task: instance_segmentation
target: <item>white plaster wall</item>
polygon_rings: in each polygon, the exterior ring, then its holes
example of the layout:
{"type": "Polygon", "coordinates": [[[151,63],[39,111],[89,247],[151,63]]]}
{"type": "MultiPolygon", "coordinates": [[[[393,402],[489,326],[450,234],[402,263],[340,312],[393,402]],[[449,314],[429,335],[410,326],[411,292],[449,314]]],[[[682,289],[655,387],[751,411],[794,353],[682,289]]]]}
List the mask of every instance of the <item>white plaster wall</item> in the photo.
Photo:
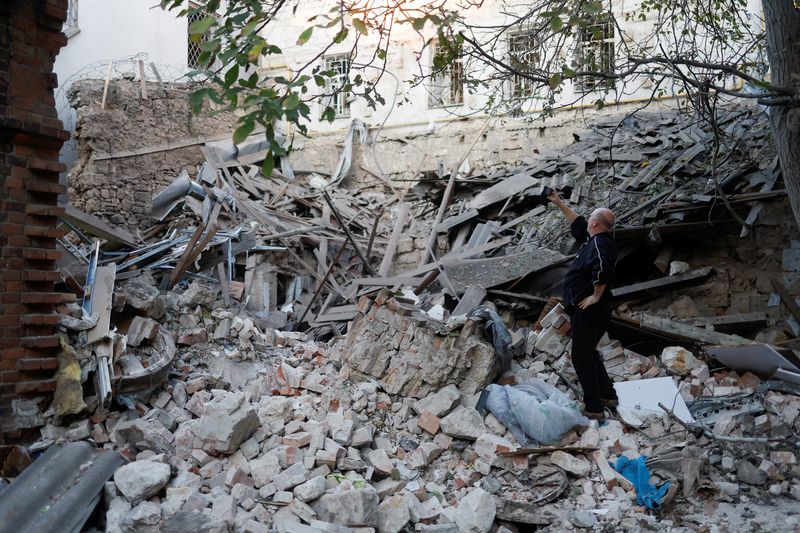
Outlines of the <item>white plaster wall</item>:
{"type": "MultiPolygon", "coordinates": [[[[161,9],[156,0],[78,0],[78,32],[70,36],[66,47],[62,49],[56,59],[54,70],[58,77],[59,86],[56,90],[56,104],[59,114],[67,130],[74,132],[75,116],[67,101],[67,91],[74,80],[87,78],[102,79],[106,77],[109,62],[114,61],[111,77],[118,77],[134,73],[138,80],[138,64],[132,57],[145,60],[147,66],[146,77],[155,81],[155,76],[148,66],[150,62],[155,63],[161,76],[165,81],[177,79],[187,72],[187,19],[176,17],[177,11],[170,12],[161,9]]],[[[67,142],[60,157],[69,167],[75,161],[75,142],[67,142]]]]}
{"type": "MultiPolygon", "coordinates": [[[[315,133],[330,133],[344,130],[353,118],[359,118],[371,126],[377,126],[385,122],[384,129],[404,133],[416,133],[431,131],[461,116],[468,116],[470,120],[485,120],[486,91],[469,94],[465,88],[463,105],[446,108],[431,108],[428,104],[428,93],[424,86],[411,87],[408,81],[422,70],[428,72],[430,60],[429,50],[425,51],[419,63],[416,56],[422,45],[422,38],[407,24],[396,24],[393,29],[386,72],[378,85],[378,91],[386,100],[386,106],[378,106],[376,111],[367,108],[366,104],[357,99],[352,103],[349,117],[336,118],[333,123],[317,120],[325,107],[317,103],[312,106],[312,120],[309,125],[309,131],[315,133]]],[[[316,55],[338,29],[315,28],[310,40],[302,46],[296,45],[297,38],[303,30],[312,25],[309,18],[328,11],[335,3],[331,0],[311,0],[292,4],[293,10],[286,9],[279,14],[279,23],[270,25],[262,32],[265,39],[283,49],[283,56],[268,56],[263,66],[265,71],[283,75],[296,72],[316,55]]],[[[630,104],[649,99],[654,91],[650,80],[641,79],[624,85],[618,82],[616,92],[605,94],[599,92],[586,94],[582,100],[570,82],[565,83],[564,88],[556,103],[562,107],[578,109],[590,106],[599,98],[608,103],[630,104]]],[[[651,30],[653,21],[625,17],[640,8],[640,0],[612,0],[612,10],[625,35],[617,34],[617,41],[640,42],[651,30]]],[[[469,10],[470,22],[488,26],[507,22],[512,3],[507,0],[485,0],[479,9],[469,10]]],[[[374,36],[361,37],[356,63],[373,55],[377,40],[374,36]]],[[[355,30],[351,29],[347,41],[331,48],[325,55],[348,52],[352,44],[355,30]]],[[[522,111],[532,117],[542,108],[542,103],[529,99],[523,103],[522,111]]],[[[664,84],[661,99],[669,99],[680,93],[681,87],[664,84]]],[[[375,79],[378,74],[377,68],[358,72],[364,77],[375,79]]],[[[760,4],[755,0],[750,0],[749,12],[760,13],[760,4]]],[[[498,42],[496,53],[500,58],[505,56],[505,42],[498,42]]],[[[425,39],[435,36],[429,24],[421,31],[425,39]]],[[[473,65],[478,78],[482,80],[483,65],[473,65]]],[[[309,91],[320,91],[314,84],[309,83],[309,91]]],[[[567,43],[564,50],[573,50],[573,44],[567,43]]],[[[357,72],[351,69],[351,78],[357,72]]]]}

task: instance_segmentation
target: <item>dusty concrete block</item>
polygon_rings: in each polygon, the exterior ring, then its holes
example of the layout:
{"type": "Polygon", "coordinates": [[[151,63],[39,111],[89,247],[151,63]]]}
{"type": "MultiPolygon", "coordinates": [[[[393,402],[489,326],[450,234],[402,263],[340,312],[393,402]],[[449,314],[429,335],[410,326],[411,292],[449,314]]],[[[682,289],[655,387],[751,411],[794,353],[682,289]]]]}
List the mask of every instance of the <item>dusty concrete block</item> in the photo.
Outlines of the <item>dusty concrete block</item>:
{"type": "Polygon", "coordinates": [[[460,406],[441,420],[440,428],[443,433],[455,438],[467,440],[475,440],[487,431],[481,417],[474,409],[470,409],[463,406],[460,406]]]}
{"type": "Polygon", "coordinates": [[[571,455],[571,454],[561,451],[556,451],[551,456],[551,462],[565,470],[579,477],[585,477],[591,471],[591,465],[588,461],[581,457],[571,455]]]}
{"type": "Polygon", "coordinates": [[[202,441],[202,448],[209,453],[218,453],[231,454],[237,450],[240,444],[250,437],[258,427],[259,420],[255,410],[246,400],[244,394],[215,390],[213,399],[205,405],[204,412],[196,429],[196,437],[202,441]]]}
{"type": "Polygon", "coordinates": [[[492,495],[480,488],[475,488],[465,497],[458,502],[457,512],[455,516],[455,522],[458,528],[461,533],[488,533],[492,526],[496,512],[496,506],[494,498],[492,495]]]}
{"type": "Polygon", "coordinates": [[[441,418],[451,411],[459,402],[461,397],[461,393],[455,385],[449,385],[418,401],[413,405],[413,409],[420,415],[427,411],[436,417],[441,418]]]}
{"type": "Polygon", "coordinates": [[[145,460],[130,463],[119,468],[114,474],[114,481],[120,491],[127,500],[134,504],[142,500],[146,500],[159,493],[169,480],[171,475],[170,467],[166,464],[145,460]]]}
{"type": "Polygon", "coordinates": [[[303,502],[308,502],[316,499],[324,494],[326,488],[325,477],[320,475],[312,478],[305,482],[294,487],[293,491],[295,498],[303,502]]]}
{"type": "Polygon", "coordinates": [[[363,488],[355,488],[347,484],[341,484],[333,490],[328,492],[313,502],[312,507],[317,514],[318,519],[341,525],[356,524],[372,527],[378,526],[378,496],[376,491],[371,485],[367,485],[363,488]]]}
{"type": "Polygon", "coordinates": [[[120,528],[123,533],[158,533],[162,530],[161,517],[161,507],[157,504],[145,501],[131,509],[120,522],[120,528]]]}
{"type": "Polygon", "coordinates": [[[377,526],[379,533],[399,533],[411,518],[408,507],[403,496],[397,495],[389,497],[382,501],[378,507],[378,522],[377,526]]]}

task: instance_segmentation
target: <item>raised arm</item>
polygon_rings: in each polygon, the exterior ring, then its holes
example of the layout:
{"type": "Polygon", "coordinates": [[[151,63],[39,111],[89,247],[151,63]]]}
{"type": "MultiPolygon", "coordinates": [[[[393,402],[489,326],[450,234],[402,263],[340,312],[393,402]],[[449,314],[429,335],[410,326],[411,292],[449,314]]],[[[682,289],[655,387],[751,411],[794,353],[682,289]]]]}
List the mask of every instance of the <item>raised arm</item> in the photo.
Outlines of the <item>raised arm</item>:
{"type": "Polygon", "coordinates": [[[553,204],[557,206],[571,224],[579,216],[575,211],[565,204],[555,189],[553,189],[551,194],[547,197],[553,204]]]}

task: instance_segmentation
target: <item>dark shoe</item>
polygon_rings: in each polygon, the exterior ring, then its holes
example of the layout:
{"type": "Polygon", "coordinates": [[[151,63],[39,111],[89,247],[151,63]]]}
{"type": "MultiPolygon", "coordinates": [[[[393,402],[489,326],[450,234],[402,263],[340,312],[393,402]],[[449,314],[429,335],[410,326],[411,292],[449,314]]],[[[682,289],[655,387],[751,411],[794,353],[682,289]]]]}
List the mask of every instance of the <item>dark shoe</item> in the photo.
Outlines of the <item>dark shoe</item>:
{"type": "Polygon", "coordinates": [[[590,419],[594,420],[601,421],[605,420],[606,416],[604,411],[594,412],[596,411],[589,411],[584,409],[583,411],[583,415],[590,419]]]}
{"type": "Polygon", "coordinates": [[[603,402],[604,407],[612,409],[614,409],[618,407],[619,403],[618,399],[602,399],[602,404],[603,402]]]}

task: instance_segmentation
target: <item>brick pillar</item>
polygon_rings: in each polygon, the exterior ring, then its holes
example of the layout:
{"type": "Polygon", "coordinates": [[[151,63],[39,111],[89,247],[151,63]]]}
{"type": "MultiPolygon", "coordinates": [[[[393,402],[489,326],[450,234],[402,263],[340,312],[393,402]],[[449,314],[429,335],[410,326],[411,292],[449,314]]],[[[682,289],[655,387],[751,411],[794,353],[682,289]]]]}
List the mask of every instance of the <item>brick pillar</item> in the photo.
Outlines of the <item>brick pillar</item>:
{"type": "Polygon", "coordinates": [[[53,374],[58,365],[54,355],[59,345],[53,329],[58,319],[52,307],[62,299],[54,290],[54,283],[60,277],[55,270],[55,261],[59,256],[55,239],[61,235],[56,227],[61,210],[57,205],[57,197],[66,190],[59,182],[59,172],[66,169],[58,160],[60,147],[69,137],[57,115],[53,90],[58,84],[52,70],[56,54],[67,42],[61,30],[67,11],[67,0],[3,0],[0,4],[0,423],[7,438],[17,438],[37,423],[31,413],[11,408],[19,400],[35,400],[45,407],[54,388],[53,374]]]}

